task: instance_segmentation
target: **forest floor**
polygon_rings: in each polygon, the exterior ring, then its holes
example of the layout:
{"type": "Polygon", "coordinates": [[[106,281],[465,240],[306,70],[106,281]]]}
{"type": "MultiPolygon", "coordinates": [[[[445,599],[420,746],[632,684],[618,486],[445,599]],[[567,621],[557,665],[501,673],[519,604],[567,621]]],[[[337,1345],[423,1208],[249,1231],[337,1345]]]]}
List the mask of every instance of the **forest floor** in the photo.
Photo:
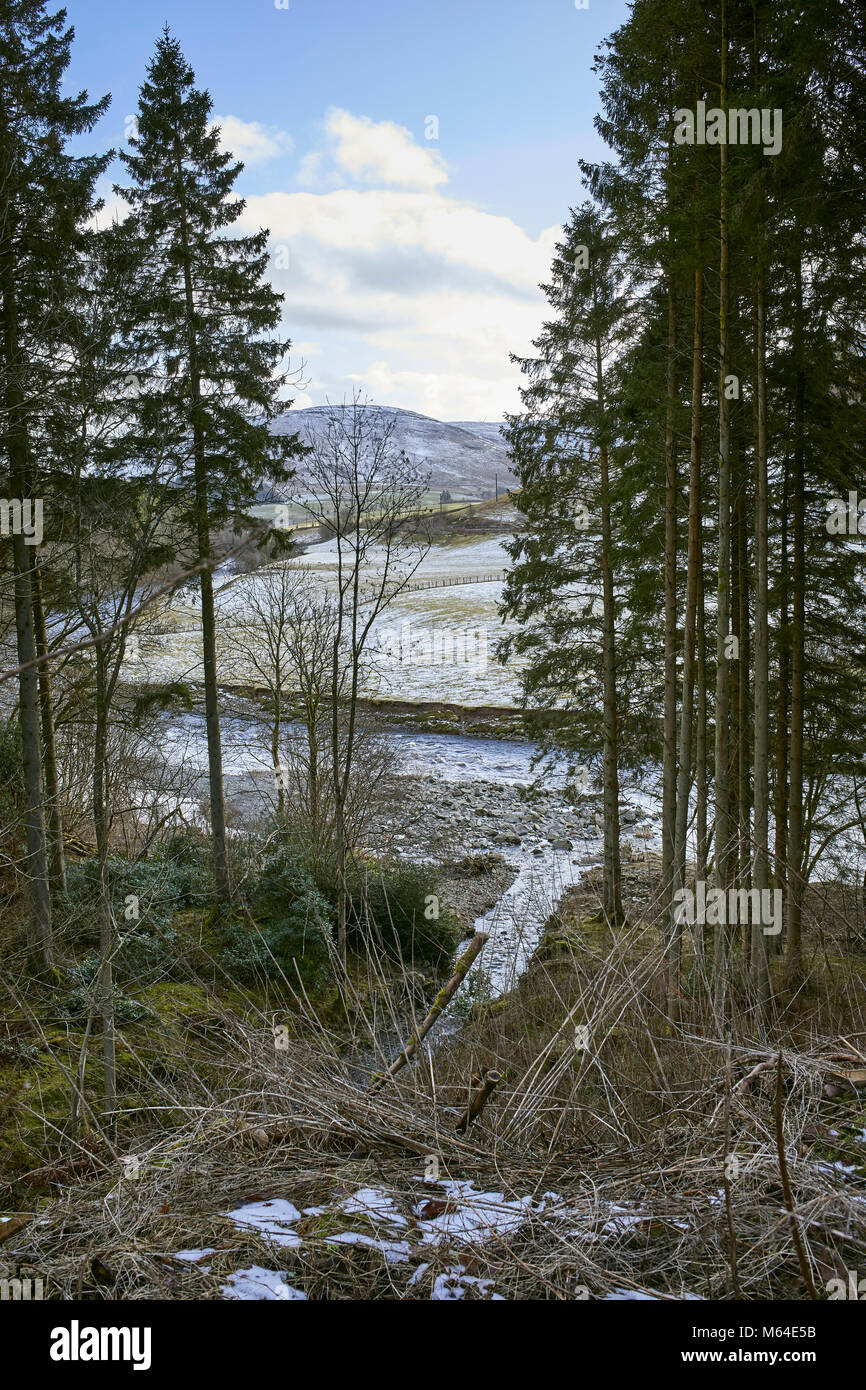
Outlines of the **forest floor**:
{"type": "MultiPolygon", "coordinates": [[[[679,1025],[666,1022],[660,928],[653,918],[654,862],[638,858],[625,865],[628,924],[613,933],[600,922],[592,877],[571,892],[550,921],[518,985],[499,999],[466,999],[451,1031],[377,1092],[369,1090],[370,1054],[390,1061],[390,1041],[411,1032],[414,1007],[395,976],[355,960],[341,988],[352,1001],[351,1035],[303,1002],[283,1048],[274,1048],[269,1004],[193,983],[157,986],[150,1001],[160,1012],[160,1042],[155,1047],[152,1024],[132,1023],[122,1028],[126,1065],[150,1072],[146,1113],[130,1110],[114,1137],[84,1123],[78,1156],[47,1164],[5,1187],[2,1215],[23,1220],[0,1230],[0,1272],[39,1273],[49,1297],[118,1298],[538,1299],[685,1298],[803,1299],[829,1296],[831,1281],[863,1266],[866,1253],[866,1105],[861,1091],[843,1078],[864,1068],[866,956],[858,905],[832,886],[809,893],[804,980],[785,989],[775,961],[777,1000],[774,1016],[759,1028],[742,987],[734,985],[730,1047],[706,1007],[698,965],[686,955],[679,1025]],[[474,1124],[459,1134],[457,1124],[482,1075],[494,1068],[501,1078],[474,1124]],[[805,1272],[796,1256],[789,1200],[803,1238],[805,1272]]],[[[30,1109],[49,1113],[50,1097],[31,1088],[30,1109]]],[[[485,878],[471,910],[499,887],[485,878]]]]}

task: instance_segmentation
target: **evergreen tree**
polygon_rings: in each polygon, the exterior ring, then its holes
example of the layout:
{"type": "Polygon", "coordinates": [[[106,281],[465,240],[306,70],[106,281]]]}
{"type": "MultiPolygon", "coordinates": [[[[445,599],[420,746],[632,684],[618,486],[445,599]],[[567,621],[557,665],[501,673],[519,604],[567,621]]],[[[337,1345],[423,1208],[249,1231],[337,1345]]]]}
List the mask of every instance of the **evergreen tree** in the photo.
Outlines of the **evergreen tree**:
{"type": "MultiPolygon", "coordinates": [[[[40,498],[40,477],[32,438],[54,374],[50,346],[70,291],[83,224],[94,208],[94,182],[107,165],[107,156],[74,157],[65,149],[70,138],[89,131],[107,106],[108,98],[92,105],[85,94],[61,96],[63,77],[69,62],[73,31],[65,26],[65,10],[50,14],[43,0],[2,0],[0,7],[0,349],[0,386],[3,416],[2,449],[8,474],[9,497],[22,504],[40,498]]],[[[52,965],[51,911],[40,739],[40,680],[34,663],[45,642],[41,606],[34,614],[34,593],[40,594],[35,556],[20,528],[12,539],[19,680],[19,706],[26,809],[27,865],[31,910],[30,943],[34,962],[46,968],[52,965]]],[[[51,693],[46,673],[42,673],[43,711],[51,693]]]]}
{"type": "Polygon", "coordinates": [[[535,344],[539,356],[520,362],[530,382],[521,392],[526,415],[511,418],[507,437],[522,483],[516,502],[526,521],[510,549],[515,564],[507,581],[503,603],[505,613],[520,620],[520,630],[504,644],[504,655],[513,650],[528,659],[522,674],[525,699],[561,704],[570,712],[569,727],[557,731],[577,751],[592,748],[592,724],[601,747],[603,774],[604,860],[603,912],[611,923],[622,922],[619,839],[620,730],[625,663],[617,648],[621,600],[617,592],[617,493],[612,460],[616,435],[616,359],[628,332],[628,301],[619,282],[622,268],[615,239],[591,203],[572,213],[554,262],[552,282],[543,288],[557,317],[546,324],[535,344]],[[591,711],[601,709],[600,727],[591,711]]]}
{"type": "Polygon", "coordinates": [[[287,478],[286,462],[296,449],[293,438],[274,438],[268,425],[289,406],[278,394],[285,381],[279,367],[289,344],[272,335],[280,320],[281,296],[267,283],[267,231],[248,236],[228,234],[245,209],[233,190],[242,167],[220,145],[220,131],[211,124],[212,101],[207,91],[199,89],[178,44],[166,29],[160,38],[140,94],[136,131],[122,157],[133,183],[117,190],[131,205],[132,232],[137,239],[140,257],[137,337],[143,377],[160,396],[154,427],[187,440],[183,472],[193,483],[190,515],[201,571],[203,658],[214,866],[218,896],[229,893],[216,660],[212,533],[251,505],[264,478],[279,481],[287,478]]]}

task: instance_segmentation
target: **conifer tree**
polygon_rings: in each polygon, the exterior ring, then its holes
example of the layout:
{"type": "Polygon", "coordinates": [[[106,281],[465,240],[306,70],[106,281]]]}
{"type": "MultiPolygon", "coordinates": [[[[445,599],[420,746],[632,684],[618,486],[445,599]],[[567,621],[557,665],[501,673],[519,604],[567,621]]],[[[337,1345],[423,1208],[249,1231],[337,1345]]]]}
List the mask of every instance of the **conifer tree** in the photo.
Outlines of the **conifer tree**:
{"type": "Polygon", "coordinates": [[[229,893],[216,657],[212,534],[252,503],[263,480],[286,481],[286,461],[296,449],[292,437],[273,437],[268,425],[289,406],[278,394],[286,381],[279,368],[289,344],[275,336],[282,298],[265,279],[268,260],[266,230],[245,236],[232,232],[245,207],[233,190],[242,166],[221,148],[219,130],[211,123],[212,101],[207,91],[199,89],[178,44],[166,29],[160,37],[140,95],[136,129],[122,157],[133,182],[117,190],[131,205],[132,227],[140,252],[139,346],[143,369],[159,384],[159,426],[185,436],[189,444],[183,472],[192,482],[190,520],[196,539],[201,591],[205,707],[215,879],[219,898],[229,893]]]}
{"type": "Polygon", "coordinates": [[[554,260],[552,281],[544,290],[557,317],[546,323],[535,345],[539,355],[520,362],[529,384],[521,391],[526,414],[511,418],[508,439],[522,479],[517,503],[527,523],[510,548],[515,564],[505,588],[504,612],[521,619],[521,629],[504,647],[529,658],[522,677],[526,698],[559,701],[572,711],[573,727],[564,736],[576,751],[591,747],[587,705],[602,709],[596,735],[602,751],[604,839],[603,911],[611,923],[622,923],[619,797],[622,692],[625,664],[618,650],[617,486],[613,471],[616,411],[615,358],[627,336],[628,302],[619,281],[618,247],[597,210],[587,203],[572,214],[554,260]]]}
{"type": "MultiPolygon", "coordinates": [[[[2,396],[2,448],[11,498],[23,502],[40,498],[41,480],[33,440],[40,410],[51,385],[50,343],[64,308],[75,266],[75,247],[94,205],[94,182],[107,164],[107,156],[71,156],[66,147],[70,139],[91,129],[109,102],[88,103],[87,94],[61,95],[74,32],[65,25],[65,10],[51,14],[43,0],[2,0],[0,7],[0,392],[2,396]]],[[[46,969],[52,965],[51,909],[40,737],[40,682],[34,662],[43,637],[34,612],[35,554],[20,529],[12,538],[19,679],[19,718],[22,742],[30,915],[30,943],[33,962],[46,969]]],[[[50,689],[43,673],[43,691],[50,689]]]]}

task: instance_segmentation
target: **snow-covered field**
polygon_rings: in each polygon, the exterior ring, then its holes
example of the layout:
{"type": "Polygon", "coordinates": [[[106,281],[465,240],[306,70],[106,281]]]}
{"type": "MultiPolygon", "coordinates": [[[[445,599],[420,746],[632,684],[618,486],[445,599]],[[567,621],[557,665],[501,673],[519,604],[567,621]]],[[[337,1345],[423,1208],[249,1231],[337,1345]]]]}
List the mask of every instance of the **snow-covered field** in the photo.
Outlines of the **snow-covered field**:
{"type": "MultiPolygon", "coordinates": [[[[499,537],[477,539],[455,540],[429,548],[409,580],[410,585],[434,584],[442,587],[410,588],[399,594],[375,622],[368,645],[372,661],[363,692],[369,698],[515,707],[519,699],[519,665],[514,659],[505,667],[496,660],[496,645],[509,629],[497,613],[502,591],[502,579],[470,583],[456,582],[505,572],[511,563],[499,537]]],[[[161,626],[193,629],[154,636],[141,635],[133,645],[126,673],[130,679],[202,678],[199,634],[194,627],[199,613],[187,597],[173,608],[161,626]]],[[[310,547],[292,567],[309,571],[312,583],[332,584],[336,568],[336,543],[329,541],[310,547]]],[[[257,583],[255,574],[238,583],[227,583],[218,593],[219,623],[224,629],[245,622],[245,585],[257,583]]],[[[372,574],[382,557],[373,551],[368,558],[372,574]]]]}

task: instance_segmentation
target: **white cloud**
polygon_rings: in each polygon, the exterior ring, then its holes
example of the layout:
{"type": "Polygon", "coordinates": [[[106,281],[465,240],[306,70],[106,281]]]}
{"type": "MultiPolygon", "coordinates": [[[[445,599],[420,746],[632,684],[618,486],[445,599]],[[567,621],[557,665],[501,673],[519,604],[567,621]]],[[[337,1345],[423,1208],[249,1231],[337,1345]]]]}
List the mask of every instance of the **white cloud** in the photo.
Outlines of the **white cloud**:
{"type": "Polygon", "coordinates": [[[374,122],[368,117],[358,117],[343,109],[331,108],[325,118],[326,149],[306,156],[298,173],[298,182],[303,186],[333,186],[336,178],[391,188],[402,188],[431,193],[448,181],[447,171],[439,151],[419,146],[408,129],[389,121],[374,122]]]}
{"type": "Polygon", "coordinates": [[[510,218],[489,213],[442,193],[342,189],[336,193],[276,193],[249,197],[242,224],[246,230],[269,227],[272,248],[289,248],[272,272],[273,283],[285,294],[285,330],[298,339],[315,338],[318,348],[316,389],[325,388],[336,400],[360,381],[374,399],[444,418],[495,418],[518,407],[518,371],[509,361],[509,352],[528,352],[545,314],[545,304],[537,284],[546,278],[560,228],[549,228],[533,239],[510,218]]]}
{"type": "Polygon", "coordinates": [[[88,223],[93,230],[103,230],[114,224],[124,222],[131,211],[130,206],[122,197],[114,193],[110,187],[103,186],[100,190],[104,205],[101,210],[93,214],[88,223]]]}
{"type": "MultiPolygon", "coordinates": [[[[440,419],[495,419],[519,406],[520,371],[509,361],[509,353],[527,354],[548,310],[538,285],[547,279],[560,226],[547,228],[534,237],[511,218],[489,212],[449,195],[442,186],[447,177],[436,154],[417,145],[403,127],[332,110],[326,120],[326,148],[311,151],[299,162],[317,190],[249,194],[237,227],[242,233],[270,229],[271,280],[284,295],[284,330],[293,341],[293,366],[315,357],[314,368],[304,369],[295,390],[296,406],[338,401],[359,385],[377,402],[413,409],[440,419]],[[348,177],[366,183],[378,179],[382,187],[346,188],[348,177]]],[[[268,158],[288,147],[285,134],[231,117],[221,119],[224,142],[249,163],[268,158]]],[[[100,224],[125,212],[122,202],[109,194],[100,224]]]]}
{"type": "Polygon", "coordinates": [[[267,127],[256,121],[248,122],[231,115],[216,117],[212,124],[221,128],[221,143],[223,148],[229,151],[239,160],[248,165],[264,163],[292,151],[294,144],[291,134],[276,127],[267,127]]]}

